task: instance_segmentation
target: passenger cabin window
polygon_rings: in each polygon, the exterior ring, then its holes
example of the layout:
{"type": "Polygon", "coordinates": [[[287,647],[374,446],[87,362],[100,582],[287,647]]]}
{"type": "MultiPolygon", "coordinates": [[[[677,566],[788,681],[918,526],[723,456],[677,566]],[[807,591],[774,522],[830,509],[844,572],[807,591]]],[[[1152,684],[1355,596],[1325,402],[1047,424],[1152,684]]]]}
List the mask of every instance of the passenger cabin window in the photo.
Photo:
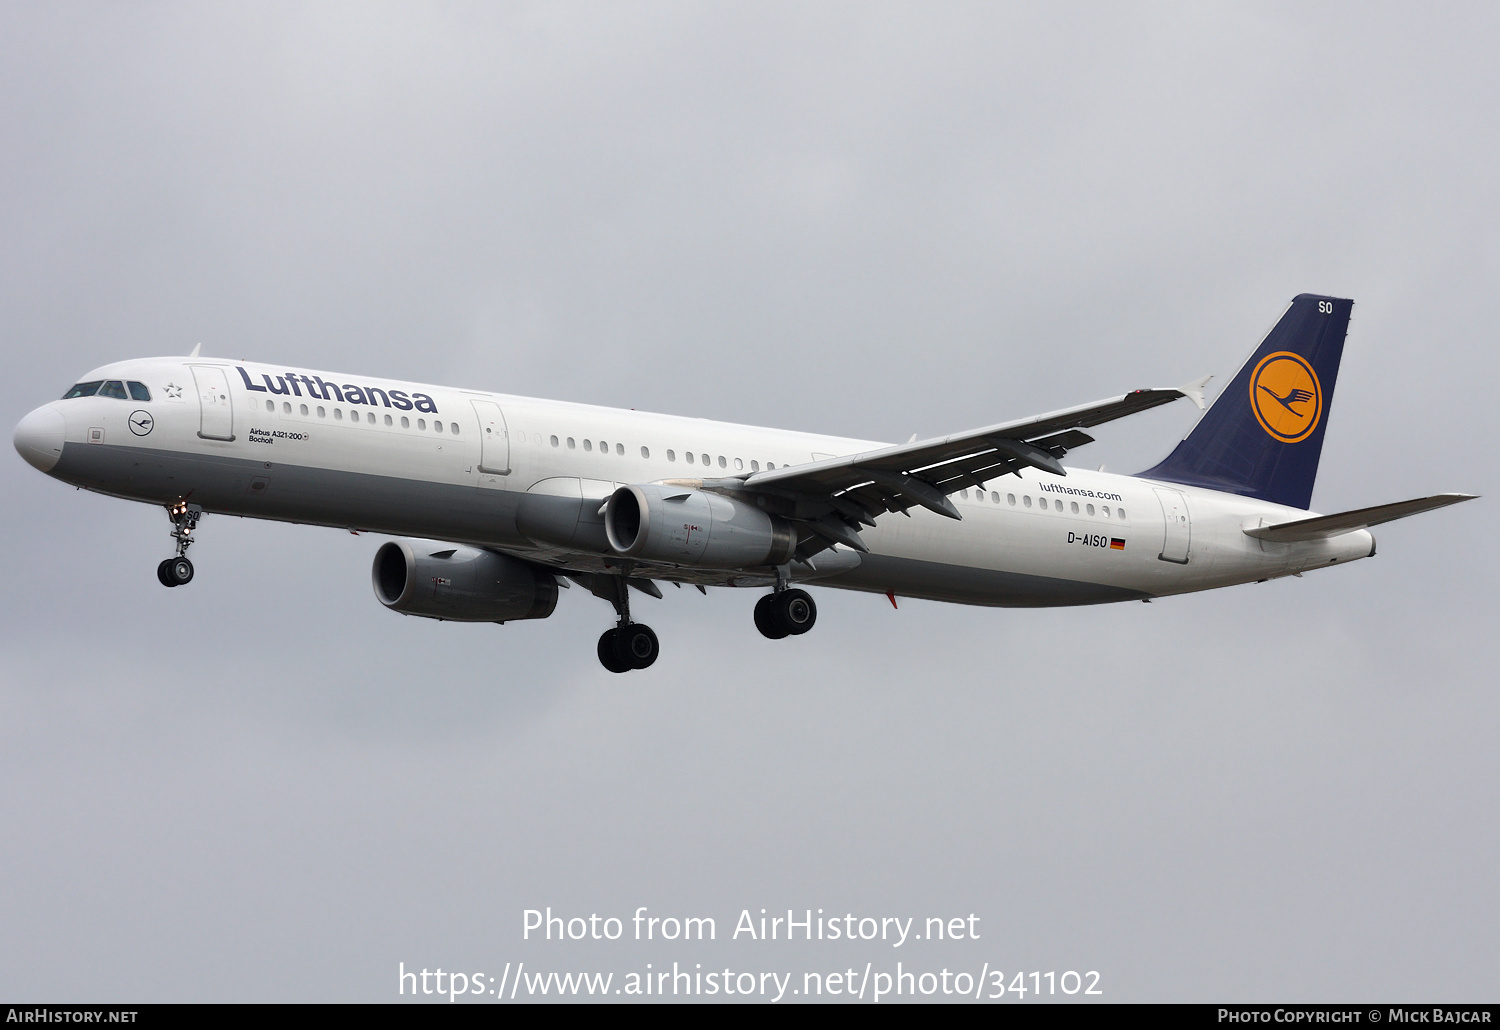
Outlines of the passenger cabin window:
{"type": "MultiPolygon", "coordinates": [[[[307,416],[309,413],[309,407],[305,404],[303,404],[299,406],[300,408],[300,414],[303,416],[307,416]]],[[[405,421],[403,418],[403,422],[405,421]]]]}
{"type": "Polygon", "coordinates": [[[676,458],[674,449],[668,449],[666,453],[667,459],[670,462],[675,462],[676,458]]]}
{"type": "Polygon", "coordinates": [[[72,399],[82,397],[94,396],[103,384],[103,381],[93,381],[76,384],[66,393],[62,399],[72,399]]]}
{"type": "Polygon", "coordinates": [[[1071,502],[1071,514],[1078,514],[1079,510],[1079,506],[1077,502],[1071,502]]]}
{"type": "MultiPolygon", "coordinates": [[[[292,409],[289,402],[283,402],[282,407],[282,412],[285,414],[290,414],[292,409]]],[[[389,416],[387,416],[387,424],[389,424],[389,416]]]]}
{"type": "Polygon", "coordinates": [[[559,446],[559,439],[555,434],[550,437],[550,445],[555,448],[559,446]]]}
{"type": "MultiPolygon", "coordinates": [[[[450,432],[454,435],[459,435],[460,429],[459,424],[455,423],[450,423],[450,432]]],[[[536,442],[540,443],[540,438],[538,435],[536,442]]]]}
{"type": "Polygon", "coordinates": [[[567,438],[567,449],[575,449],[576,447],[575,439],[570,437],[571,438],[567,438]]]}
{"type": "Polygon", "coordinates": [[[585,438],[583,445],[584,450],[588,452],[592,452],[593,444],[591,440],[585,438]]]}
{"type": "Polygon", "coordinates": [[[641,457],[644,459],[649,459],[649,449],[645,446],[640,447],[641,457]]]}
{"type": "Polygon", "coordinates": [[[744,464],[741,458],[736,457],[734,460],[734,466],[736,470],[741,470],[744,468],[744,464]]]}
{"type": "Polygon", "coordinates": [[[624,456],[624,448],[623,444],[617,442],[615,446],[617,456],[624,456]]]}
{"type": "Polygon", "coordinates": [[[1086,506],[1086,512],[1089,516],[1093,516],[1095,513],[1095,508],[1091,503],[1086,506]]]}
{"type": "Polygon", "coordinates": [[[685,461],[689,464],[695,464],[695,457],[693,452],[686,452],[684,458],[685,456],[685,461]]]}
{"type": "Polygon", "coordinates": [[[1031,498],[1028,494],[1027,496],[1023,497],[1023,503],[1026,508],[1031,508],[1033,503],[1031,498]]]}
{"type": "Polygon", "coordinates": [[[316,410],[318,418],[326,417],[326,412],[323,406],[318,406],[316,410]]]}
{"type": "Polygon", "coordinates": [[[1109,506],[1101,506],[1102,513],[1105,518],[1109,518],[1111,514],[1109,506]]]}
{"type": "Polygon", "coordinates": [[[419,418],[417,421],[417,426],[418,430],[425,431],[427,427],[424,419],[419,418]]]}
{"type": "Polygon", "coordinates": [[[265,402],[266,410],[269,412],[274,412],[275,405],[273,401],[268,400],[265,402]]]}
{"type": "Polygon", "coordinates": [[[151,400],[150,390],[143,384],[137,381],[130,381],[126,383],[132,400],[148,402],[151,400]]]}
{"type": "Polygon", "coordinates": [[[393,419],[391,415],[387,414],[384,417],[384,424],[388,427],[393,425],[393,419]]]}
{"type": "Polygon", "coordinates": [[[760,469],[760,465],[758,460],[751,460],[750,464],[752,472],[758,472],[760,469]]]}
{"type": "Polygon", "coordinates": [[[1123,508],[1117,508],[1116,510],[1119,519],[1124,520],[1126,519],[1126,514],[1123,508]]]}
{"type": "Polygon", "coordinates": [[[710,456],[707,454],[701,454],[701,460],[703,465],[707,466],[711,464],[710,456]]]}
{"type": "Polygon", "coordinates": [[[402,416],[400,419],[400,424],[403,429],[409,428],[410,423],[408,417],[402,416]]]}
{"type": "Polygon", "coordinates": [[[434,431],[439,433],[443,432],[443,423],[439,420],[434,420],[433,427],[434,431]]]}
{"type": "Polygon", "coordinates": [[[335,408],[333,412],[335,420],[342,421],[343,415],[341,409],[335,408]]]}
{"type": "Polygon", "coordinates": [[[106,381],[99,391],[99,396],[109,397],[116,399],[128,399],[124,386],[123,381],[106,381]]]}

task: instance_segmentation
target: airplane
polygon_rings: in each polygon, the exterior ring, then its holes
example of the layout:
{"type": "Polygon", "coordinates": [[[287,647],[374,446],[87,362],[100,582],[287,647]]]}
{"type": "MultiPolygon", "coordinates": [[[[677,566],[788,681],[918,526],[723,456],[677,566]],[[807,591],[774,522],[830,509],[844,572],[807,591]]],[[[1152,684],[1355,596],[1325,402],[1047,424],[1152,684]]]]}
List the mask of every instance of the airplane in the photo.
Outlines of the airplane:
{"type": "Polygon", "coordinates": [[[1093,440],[1088,429],[1186,397],[1203,410],[1206,377],[1178,388],[1142,389],[1089,404],[901,445],[404,382],[189,355],[128,361],[96,368],[58,399],[27,413],[14,430],[14,446],[30,465],[73,486],[166,508],[177,550],[156,571],[163,586],[180,587],[195,577],[187,552],[203,514],[230,514],[390,535],[374,554],[371,580],[378,602],[398,613],[441,620],[503,623],[551,616],[562,588],[576,584],[614,606],[617,624],[598,639],[597,658],[612,673],[648,668],[661,650],[655,632],[632,617],[631,592],[661,598],[660,584],[761,588],[754,625],[771,640],[805,634],[818,614],[807,584],[981,606],[1036,607],[1136,601],[1303,573],[1375,555],[1372,526],[1473,498],[1467,494],[1442,494],[1326,515],[1308,511],[1352,307],[1352,300],[1300,294],[1186,437],[1158,465],[1131,476],[1064,467],[1059,459],[1093,440]]]}

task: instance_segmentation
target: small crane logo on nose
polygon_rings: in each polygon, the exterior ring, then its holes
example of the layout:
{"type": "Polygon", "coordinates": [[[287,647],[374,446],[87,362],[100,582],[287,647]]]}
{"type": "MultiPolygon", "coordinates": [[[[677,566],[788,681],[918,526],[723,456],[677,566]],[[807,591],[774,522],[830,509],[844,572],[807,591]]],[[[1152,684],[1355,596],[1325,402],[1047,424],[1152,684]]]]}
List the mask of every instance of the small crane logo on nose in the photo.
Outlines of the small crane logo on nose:
{"type": "Polygon", "coordinates": [[[143,410],[136,410],[129,417],[129,425],[133,434],[143,437],[149,434],[154,427],[154,420],[150,413],[143,410]]]}

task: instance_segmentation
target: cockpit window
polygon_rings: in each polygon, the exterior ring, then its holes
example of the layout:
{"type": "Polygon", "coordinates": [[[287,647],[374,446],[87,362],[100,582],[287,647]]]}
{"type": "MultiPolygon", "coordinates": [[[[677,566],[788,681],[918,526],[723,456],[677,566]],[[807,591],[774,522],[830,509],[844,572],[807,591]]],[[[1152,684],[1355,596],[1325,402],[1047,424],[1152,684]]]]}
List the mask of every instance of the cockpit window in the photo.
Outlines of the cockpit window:
{"type": "Polygon", "coordinates": [[[118,399],[128,399],[123,382],[121,381],[108,381],[100,388],[98,396],[107,397],[118,399]]]}
{"type": "Polygon", "coordinates": [[[136,381],[128,381],[127,385],[131,398],[137,401],[149,402],[151,399],[150,391],[144,384],[136,381]]]}
{"type": "Polygon", "coordinates": [[[69,399],[92,396],[96,394],[104,381],[92,381],[77,384],[66,393],[62,399],[69,399]]]}

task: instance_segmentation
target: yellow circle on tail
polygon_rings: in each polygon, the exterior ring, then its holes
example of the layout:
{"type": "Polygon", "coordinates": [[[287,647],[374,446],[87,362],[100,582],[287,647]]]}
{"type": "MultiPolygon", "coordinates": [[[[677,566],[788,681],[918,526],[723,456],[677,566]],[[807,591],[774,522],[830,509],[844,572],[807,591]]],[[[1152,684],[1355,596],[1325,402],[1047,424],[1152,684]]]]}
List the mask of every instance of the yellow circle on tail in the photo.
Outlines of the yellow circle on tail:
{"type": "Polygon", "coordinates": [[[1287,443],[1294,443],[1305,439],[1319,424],[1322,412],[1323,398],[1318,377],[1307,360],[1291,352],[1283,351],[1267,355],[1256,367],[1251,377],[1249,389],[1252,409],[1262,428],[1275,439],[1287,443]]]}

